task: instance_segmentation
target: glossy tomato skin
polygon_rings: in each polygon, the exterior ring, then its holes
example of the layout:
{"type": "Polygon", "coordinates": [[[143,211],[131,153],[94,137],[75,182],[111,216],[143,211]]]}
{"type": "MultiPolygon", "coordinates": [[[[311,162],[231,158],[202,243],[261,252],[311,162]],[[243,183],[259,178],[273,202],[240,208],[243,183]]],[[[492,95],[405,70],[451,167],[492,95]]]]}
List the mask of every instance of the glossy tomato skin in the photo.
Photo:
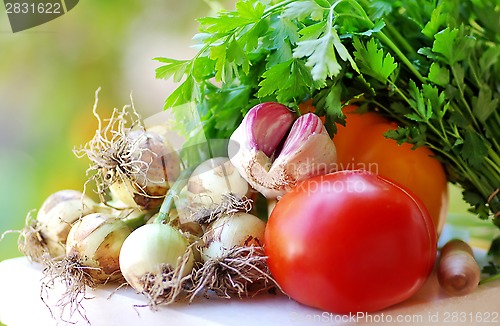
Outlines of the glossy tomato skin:
{"type": "Polygon", "coordinates": [[[448,209],[448,184],[445,171],[441,163],[433,157],[433,152],[426,147],[420,147],[412,150],[412,145],[406,143],[399,145],[393,140],[383,136],[386,131],[397,128],[397,124],[389,121],[377,113],[369,112],[361,114],[356,112],[356,106],[349,106],[343,109],[346,116],[346,127],[338,125],[338,132],[333,138],[337,151],[338,160],[337,165],[340,170],[364,169],[380,175],[396,182],[408,188],[413,192],[423,201],[432,217],[438,236],[444,226],[448,209]]]}
{"type": "Polygon", "coordinates": [[[365,312],[376,311],[403,301],[413,295],[423,285],[433,268],[436,251],[436,238],[432,221],[423,204],[408,191],[377,175],[361,171],[343,171],[303,181],[279,200],[269,218],[265,233],[265,249],[271,273],[284,292],[300,303],[334,313],[365,312]]]}

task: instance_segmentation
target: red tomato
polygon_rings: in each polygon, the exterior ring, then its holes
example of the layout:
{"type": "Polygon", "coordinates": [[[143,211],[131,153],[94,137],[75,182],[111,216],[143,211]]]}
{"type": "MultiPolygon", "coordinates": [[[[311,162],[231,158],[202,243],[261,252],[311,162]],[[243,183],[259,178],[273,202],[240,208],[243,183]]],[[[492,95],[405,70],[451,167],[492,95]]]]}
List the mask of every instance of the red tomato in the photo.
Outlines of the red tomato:
{"type": "Polygon", "coordinates": [[[327,311],[340,313],[376,311],[403,301],[418,291],[433,269],[436,252],[436,237],[432,221],[424,205],[407,190],[377,175],[364,171],[342,171],[305,180],[283,196],[271,213],[265,231],[265,249],[271,273],[284,292],[300,303],[327,311]]]}
{"type": "Polygon", "coordinates": [[[349,106],[344,109],[346,116],[346,127],[338,125],[338,132],[333,138],[337,151],[338,167],[342,170],[364,169],[394,181],[406,187],[416,194],[424,203],[429,211],[435,225],[438,236],[445,224],[448,206],[448,185],[445,171],[441,163],[433,157],[433,152],[424,146],[413,150],[410,144],[406,143],[399,145],[392,139],[385,138],[383,134],[390,129],[397,129],[397,124],[389,121],[377,114],[372,112],[361,114],[354,112],[355,106],[349,106]]]}

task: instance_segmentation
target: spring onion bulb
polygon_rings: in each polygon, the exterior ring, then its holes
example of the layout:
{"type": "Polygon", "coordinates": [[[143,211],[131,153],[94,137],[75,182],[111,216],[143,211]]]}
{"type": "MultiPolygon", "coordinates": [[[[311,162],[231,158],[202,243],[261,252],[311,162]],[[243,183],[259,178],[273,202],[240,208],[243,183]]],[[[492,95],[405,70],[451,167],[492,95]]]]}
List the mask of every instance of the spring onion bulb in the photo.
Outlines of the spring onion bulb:
{"type": "Polygon", "coordinates": [[[66,256],[60,260],[47,260],[43,270],[44,277],[42,281],[42,300],[47,299],[49,292],[53,287],[56,280],[65,285],[65,289],[57,303],[61,310],[61,317],[65,310],[69,308],[69,314],[79,313],[88,323],[88,321],[81,303],[86,297],[87,290],[96,288],[99,284],[122,279],[119,267],[119,252],[125,238],[131,233],[131,229],[120,219],[105,213],[92,213],[81,218],[72,226],[66,241],[66,256]]]}
{"type": "Polygon", "coordinates": [[[47,254],[49,258],[59,259],[63,258],[65,254],[65,246],[67,237],[73,224],[81,217],[94,212],[97,208],[97,204],[90,198],[79,191],[75,190],[61,190],[50,195],[42,204],[36,216],[36,219],[32,219],[30,214],[25,227],[22,231],[18,241],[19,249],[30,259],[41,263],[43,255],[47,254]]]}
{"type": "Polygon", "coordinates": [[[190,244],[180,231],[167,224],[151,223],[137,229],[125,240],[120,253],[120,269],[125,279],[129,285],[148,299],[150,306],[155,306],[163,303],[167,304],[172,303],[181,295],[190,277],[194,262],[194,256],[190,244]]]}
{"type": "Polygon", "coordinates": [[[241,297],[268,288],[274,284],[267,266],[262,246],[264,237],[265,223],[256,216],[243,212],[232,214],[225,214],[210,224],[202,238],[203,246],[201,250],[202,264],[195,272],[193,278],[194,288],[191,294],[191,299],[200,293],[212,291],[219,296],[229,298],[235,295],[241,297]]]}
{"type": "Polygon", "coordinates": [[[66,259],[76,260],[86,271],[92,279],[99,283],[121,279],[119,264],[119,255],[122,244],[132,231],[128,225],[123,220],[104,213],[94,213],[85,216],[74,224],[69,233],[66,244],[66,259]]]}
{"type": "Polygon", "coordinates": [[[156,126],[143,130],[136,130],[132,131],[127,134],[127,141],[134,146],[134,154],[130,155],[129,159],[135,167],[126,177],[117,173],[119,166],[112,170],[107,170],[110,181],[109,189],[113,198],[117,199],[131,207],[139,206],[146,209],[150,209],[160,206],[170,186],[169,181],[175,180],[178,176],[180,172],[180,161],[177,153],[166,138],[166,127],[162,126],[156,126]]]}
{"type": "Polygon", "coordinates": [[[165,126],[155,126],[145,129],[138,114],[133,106],[125,106],[122,110],[115,109],[107,124],[103,125],[101,118],[97,113],[97,93],[93,112],[98,121],[98,127],[94,136],[88,143],[73,152],[79,157],[88,157],[92,164],[88,171],[92,178],[96,181],[99,193],[104,197],[108,190],[114,199],[118,200],[131,207],[138,206],[145,209],[152,209],[161,205],[164,197],[172,182],[178,177],[180,170],[180,159],[177,153],[167,139],[167,130],[165,126]]]}
{"type": "Polygon", "coordinates": [[[195,168],[188,180],[186,190],[188,207],[197,222],[208,223],[217,218],[218,215],[233,209],[238,210],[242,207],[251,206],[246,196],[249,192],[250,188],[247,182],[239,173],[227,157],[216,157],[205,161],[195,168]]]}

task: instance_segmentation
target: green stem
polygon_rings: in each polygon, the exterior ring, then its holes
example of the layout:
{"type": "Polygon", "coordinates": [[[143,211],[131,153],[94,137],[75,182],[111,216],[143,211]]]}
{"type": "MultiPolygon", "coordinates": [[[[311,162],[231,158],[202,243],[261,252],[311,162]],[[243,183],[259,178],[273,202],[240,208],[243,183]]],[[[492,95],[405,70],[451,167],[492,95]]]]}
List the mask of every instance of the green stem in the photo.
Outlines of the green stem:
{"type": "MultiPolygon", "coordinates": [[[[437,148],[431,144],[431,148],[438,151],[443,155],[448,158],[452,164],[458,169],[462,171],[462,175],[466,176],[466,177],[477,189],[486,199],[490,196],[492,191],[489,191],[488,187],[485,187],[476,173],[476,171],[472,170],[469,166],[460,156],[454,157],[441,149],[437,148]]],[[[431,123],[427,122],[427,125],[431,130],[433,134],[440,138],[441,142],[447,147],[452,148],[446,135],[442,135],[431,123]]],[[[398,95],[411,106],[411,102],[409,99],[395,84],[391,83],[391,84],[398,95]]]]}
{"type": "Polygon", "coordinates": [[[493,162],[498,166],[500,166],[500,157],[496,151],[491,148],[490,147],[488,155],[492,158],[493,162]]]}
{"type": "Polygon", "coordinates": [[[426,83],[426,80],[420,73],[406,56],[392,40],[385,34],[381,31],[380,32],[376,32],[382,42],[386,44],[400,59],[407,67],[414,76],[422,83],[426,83]]]}
{"type": "MultiPolygon", "coordinates": [[[[439,137],[442,142],[445,146],[443,147],[447,147],[451,148],[452,147],[446,135],[447,134],[442,134],[433,124],[426,120],[426,124],[437,137],[439,137]]],[[[392,82],[390,82],[391,85],[399,96],[401,96],[411,107],[411,102],[410,100],[397,85],[392,82]]],[[[418,111],[414,109],[417,114],[418,114],[418,111]]]]}
{"type": "Polygon", "coordinates": [[[483,285],[490,282],[500,279],[500,273],[498,274],[497,274],[482,280],[479,283],[479,285],[483,285]]]}
{"type": "Polygon", "coordinates": [[[336,19],[340,18],[341,17],[346,17],[355,18],[361,20],[365,19],[364,18],[364,17],[351,13],[341,13],[336,15],[336,19]]]}
{"type": "MultiPolygon", "coordinates": [[[[429,148],[435,153],[440,155],[443,159],[447,160],[450,165],[459,170],[464,174],[466,172],[450,151],[446,151],[443,147],[437,147],[433,145],[436,143],[440,143],[440,138],[441,138],[439,134],[435,135],[430,134],[425,145],[429,148]],[[432,139],[428,139],[432,137],[432,139]]],[[[387,107],[384,104],[374,100],[373,103],[378,107],[384,110],[389,114],[395,119],[404,125],[405,121],[400,116],[394,113],[387,107]]],[[[408,100],[404,94],[402,94],[403,99],[408,100]]]]}
{"type": "Polygon", "coordinates": [[[177,179],[172,186],[168,191],[166,196],[161,206],[158,214],[153,223],[161,223],[165,224],[169,222],[170,218],[169,214],[175,204],[175,200],[179,197],[180,192],[187,183],[189,177],[192,173],[195,167],[191,167],[183,170],[177,179]]]}
{"type": "MultiPolygon", "coordinates": [[[[384,32],[381,31],[376,33],[382,42],[386,44],[401,60],[421,83],[426,83],[426,80],[420,73],[406,56],[400,49],[384,32]]],[[[366,1],[362,0],[355,1],[349,0],[349,2],[362,10],[365,16],[367,21],[371,23],[373,28],[374,25],[370,18],[366,14],[366,12],[358,2],[362,2],[366,7],[370,7],[370,3],[366,1]]],[[[390,31],[394,32],[397,38],[409,52],[414,53],[415,51],[393,27],[390,31]]]]}
{"type": "Polygon", "coordinates": [[[280,9],[293,2],[295,2],[295,0],[286,0],[288,1],[284,1],[270,7],[266,9],[262,17],[263,18],[265,18],[272,14],[278,9],[280,9]]]}
{"type": "Polygon", "coordinates": [[[465,175],[467,179],[469,179],[472,184],[476,187],[481,194],[483,194],[484,198],[488,198],[491,193],[483,184],[476,173],[476,171],[472,170],[466,162],[465,163],[459,155],[458,159],[459,163],[462,167],[465,172],[464,173],[464,177],[465,175]]]}
{"type": "Polygon", "coordinates": [[[145,220],[146,214],[139,214],[141,215],[131,218],[126,218],[122,220],[130,227],[130,228],[135,230],[137,228],[145,224],[146,221],[145,220]]]}
{"type": "Polygon", "coordinates": [[[409,43],[396,29],[392,24],[386,21],[384,21],[386,29],[387,29],[390,34],[394,36],[400,45],[409,53],[413,53],[417,52],[415,50],[409,43]]]}
{"type": "Polygon", "coordinates": [[[491,140],[493,144],[493,148],[494,146],[495,150],[492,149],[493,152],[497,159],[495,159],[495,161],[499,166],[500,164],[500,159],[499,159],[497,154],[495,153],[500,153],[500,146],[496,138],[495,138],[491,139],[491,140]]]}
{"type": "Polygon", "coordinates": [[[362,14],[363,17],[362,17],[365,21],[370,23],[371,27],[370,27],[371,29],[374,25],[374,24],[367,14],[365,10],[358,2],[359,1],[351,0],[346,0],[358,13],[362,14]]]}
{"type": "MultiPolygon", "coordinates": [[[[474,128],[479,132],[483,131],[482,130],[479,126],[479,125],[476,118],[475,117],[469,104],[465,98],[464,84],[460,83],[462,82],[457,82],[456,84],[458,91],[459,89],[460,96],[460,100],[465,108],[469,116],[472,121],[474,128]]],[[[456,66],[454,65],[450,66],[452,74],[455,80],[459,81],[460,80],[457,76],[456,66]]]]}
{"type": "Polygon", "coordinates": [[[497,110],[495,113],[494,111],[494,114],[497,125],[500,125],[500,113],[499,115],[497,110]]]}
{"type": "MultiPolygon", "coordinates": [[[[485,158],[486,164],[487,162],[493,171],[493,175],[500,176],[500,165],[496,164],[491,157],[488,156],[485,158]]],[[[498,186],[500,187],[500,183],[498,186]]]]}

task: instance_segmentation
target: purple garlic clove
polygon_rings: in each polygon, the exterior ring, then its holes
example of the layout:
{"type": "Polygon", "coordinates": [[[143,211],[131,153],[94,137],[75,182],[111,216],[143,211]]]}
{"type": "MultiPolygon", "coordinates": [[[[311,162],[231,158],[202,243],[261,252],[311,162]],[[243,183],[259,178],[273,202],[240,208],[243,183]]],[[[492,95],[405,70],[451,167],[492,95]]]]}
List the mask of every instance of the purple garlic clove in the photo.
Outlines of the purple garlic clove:
{"type": "Polygon", "coordinates": [[[295,118],[294,114],[285,106],[278,103],[270,102],[257,105],[250,110],[245,117],[242,123],[245,125],[247,133],[249,136],[250,147],[261,151],[269,157],[273,154],[292,125],[295,118]]]}
{"type": "Polygon", "coordinates": [[[298,181],[334,171],[336,161],[336,150],[334,144],[318,116],[311,113],[306,114],[300,117],[294,122],[294,114],[282,105],[275,103],[264,103],[251,109],[241,124],[232,135],[229,150],[229,156],[234,166],[253,188],[260,192],[267,198],[279,198],[293,187],[298,181]],[[280,152],[275,151],[287,135],[280,152]]]}

